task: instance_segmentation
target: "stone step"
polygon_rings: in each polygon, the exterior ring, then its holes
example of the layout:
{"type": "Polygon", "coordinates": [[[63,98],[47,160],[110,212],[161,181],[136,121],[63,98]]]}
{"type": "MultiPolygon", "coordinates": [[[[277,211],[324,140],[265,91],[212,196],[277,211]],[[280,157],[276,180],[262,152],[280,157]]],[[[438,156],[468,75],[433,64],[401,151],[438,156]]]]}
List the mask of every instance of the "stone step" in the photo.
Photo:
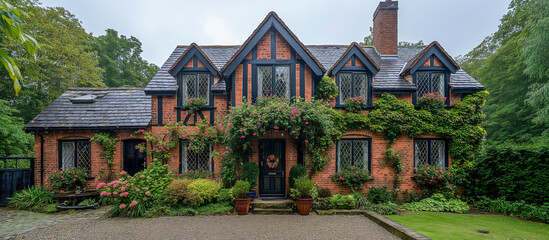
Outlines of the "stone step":
{"type": "Polygon", "coordinates": [[[267,200],[255,199],[251,202],[251,206],[254,208],[271,209],[285,209],[290,208],[291,210],[295,204],[296,203],[292,200],[287,199],[275,200],[267,200]]]}
{"type": "Polygon", "coordinates": [[[293,210],[290,208],[255,208],[251,211],[255,214],[270,215],[289,215],[293,214],[293,210]]]}

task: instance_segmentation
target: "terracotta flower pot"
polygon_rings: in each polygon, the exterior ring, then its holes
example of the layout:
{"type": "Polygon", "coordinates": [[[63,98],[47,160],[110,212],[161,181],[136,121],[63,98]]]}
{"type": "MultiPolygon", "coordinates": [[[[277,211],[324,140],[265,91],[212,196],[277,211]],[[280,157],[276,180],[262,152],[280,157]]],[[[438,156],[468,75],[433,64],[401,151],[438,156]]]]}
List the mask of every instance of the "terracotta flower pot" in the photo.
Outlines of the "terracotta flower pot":
{"type": "Polygon", "coordinates": [[[296,200],[297,210],[300,215],[309,215],[311,208],[313,199],[312,198],[308,199],[304,199],[296,198],[296,200]]]}
{"type": "Polygon", "coordinates": [[[236,210],[239,216],[240,215],[247,215],[249,211],[250,206],[251,198],[247,198],[245,199],[235,199],[236,210]]]}

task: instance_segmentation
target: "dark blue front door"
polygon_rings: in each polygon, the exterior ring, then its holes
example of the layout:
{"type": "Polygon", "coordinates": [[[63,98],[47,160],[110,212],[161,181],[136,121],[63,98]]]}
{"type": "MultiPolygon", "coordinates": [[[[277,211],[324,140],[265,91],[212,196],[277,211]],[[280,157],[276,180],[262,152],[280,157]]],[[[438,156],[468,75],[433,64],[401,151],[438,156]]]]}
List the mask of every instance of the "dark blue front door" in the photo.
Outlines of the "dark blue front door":
{"type": "Polygon", "coordinates": [[[285,196],[285,140],[280,139],[259,140],[259,164],[260,168],[259,187],[259,194],[263,197],[281,197],[285,196]]]}

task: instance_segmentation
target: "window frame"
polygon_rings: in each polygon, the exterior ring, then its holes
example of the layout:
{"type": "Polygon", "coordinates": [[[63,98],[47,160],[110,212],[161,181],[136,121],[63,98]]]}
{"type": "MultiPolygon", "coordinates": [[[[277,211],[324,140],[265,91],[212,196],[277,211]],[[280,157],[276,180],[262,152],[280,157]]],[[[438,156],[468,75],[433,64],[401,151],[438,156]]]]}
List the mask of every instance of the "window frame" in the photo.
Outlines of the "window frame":
{"type": "Polygon", "coordinates": [[[73,167],[81,167],[79,166],[78,165],[78,156],[77,143],[85,143],[90,145],[90,164],[89,168],[86,168],[90,171],[87,173],[87,177],[91,176],[92,165],[92,161],[91,140],[80,139],[78,140],[58,140],[58,168],[61,169],[63,168],[63,146],[62,148],[63,143],[69,142],[73,142],[75,143],[74,156],[74,163],[73,167]]]}
{"type": "MultiPolygon", "coordinates": [[[[254,80],[256,83],[255,96],[256,94],[257,98],[265,97],[267,96],[261,96],[260,92],[259,83],[259,68],[262,67],[270,66],[271,68],[271,95],[281,97],[283,96],[279,96],[273,93],[276,93],[276,67],[281,66],[288,67],[289,69],[288,96],[289,94],[288,99],[289,101],[292,97],[292,84],[295,84],[295,78],[294,74],[292,74],[293,69],[292,68],[292,64],[278,63],[276,64],[256,64],[255,67],[256,68],[255,72],[257,73],[254,80]]],[[[285,98],[286,98],[286,96],[282,97],[285,98]]]]}
{"type": "Polygon", "coordinates": [[[365,70],[342,70],[336,73],[336,84],[338,88],[338,97],[336,97],[336,107],[340,107],[340,108],[344,107],[344,99],[342,103],[341,98],[341,85],[340,74],[346,74],[350,73],[352,74],[351,95],[353,97],[358,97],[354,94],[355,90],[355,83],[354,85],[355,78],[355,74],[365,74],[366,76],[366,88],[367,96],[364,98],[366,99],[365,104],[363,107],[363,109],[367,108],[372,106],[372,81],[371,74],[369,71],[365,70]]]}
{"type": "MultiPolygon", "coordinates": [[[[343,139],[339,139],[336,143],[336,153],[335,172],[337,173],[341,171],[340,166],[339,168],[340,162],[339,154],[340,148],[340,141],[347,141],[351,142],[358,141],[367,141],[368,145],[368,164],[367,169],[371,174],[371,167],[372,157],[371,153],[372,151],[371,147],[372,143],[372,139],[370,138],[341,138],[343,139]]],[[[354,150],[354,146],[351,154],[352,158],[352,162],[353,161],[351,166],[354,166],[355,161],[354,150]]]]}
{"type": "Polygon", "coordinates": [[[441,139],[444,143],[444,148],[445,146],[444,153],[444,162],[445,166],[442,168],[448,168],[449,166],[448,142],[448,140],[447,139],[439,138],[414,138],[413,153],[413,165],[415,169],[416,167],[416,143],[419,141],[427,141],[428,143],[428,157],[427,161],[429,165],[432,165],[432,150],[431,152],[432,141],[436,140],[440,141],[441,139]]]}
{"type": "Polygon", "coordinates": [[[199,75],[206,75],[208,76],[207,93],[206,105],[204,106],[209,107],[211,107],[213,103],[212,98],[211,88],[213,76],[210,72],[206,71],[182,71],[179,75],[180,88],[178,91],[180,96],[179,107],[181,107],[185,102],[185,98],[183,90],[184,89],[183,84],[183,76],[186,75],[195,75],[195,95],[198,95],[199,89],[198,91],[199,85],[199,75]]]}
{"type": "MultiPolygon", "coordinates": [[[[188,143],[191,141],[187,140],[180,140],[179,147],[179,173],[182,173],[183,171],[183,151],[185,151],[184,146],[185,143],[189,144],[188,143]]],[[[213,172],[215,171],[214,164],[214,160],[212,155],[213,151],[213,144],[209,144],[209,159],[210,165],[209,163],[210,170],[209,168],[208,172],[213,172]]],[[[197,171],[200,169],[190,170],[189,170],[188,157],[187,160],[187,169],[186,171],[197,171]]],[[[199,164],[198,160],[195,167],[196,168],[197,168],[199,164]]]]}
{"type": "MultiPolygon", "coordinates": [[[[415,105],[420,97],[418,94],[419,90],[419,88],[417,82],[417,74],[420,73],[429,73],[429,86],[432,87],[432,79],[431,75],[434,73],[442,73],[444,76],[444,86],[445,94],[441,97],[446,97],[445,105],[448,106],[450,105],[450,90],[449,85],[450,73],[446,70],[441,69],[433,70],[429,70],[421,69],[420,67],[420,69],[413,73],[413,82],[417,89],[414,93],[413,96],[413,104],[415,105]]],[[[432,93],[431,89],[428,93],[432,93]]]]}

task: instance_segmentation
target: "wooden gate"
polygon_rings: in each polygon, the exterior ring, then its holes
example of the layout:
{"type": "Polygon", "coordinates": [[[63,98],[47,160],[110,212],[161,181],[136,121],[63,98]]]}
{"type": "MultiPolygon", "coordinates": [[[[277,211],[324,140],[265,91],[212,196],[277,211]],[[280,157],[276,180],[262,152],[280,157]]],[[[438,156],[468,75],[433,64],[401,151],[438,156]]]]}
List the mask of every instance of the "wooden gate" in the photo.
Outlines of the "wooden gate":
{"type": "Polygon", "coordinates": [[[5,206],[9,197],[11,197],[14,192],[31,186],[34,184],[34,158],[18,157],[0,157],[0,206],[5,206]]]}

